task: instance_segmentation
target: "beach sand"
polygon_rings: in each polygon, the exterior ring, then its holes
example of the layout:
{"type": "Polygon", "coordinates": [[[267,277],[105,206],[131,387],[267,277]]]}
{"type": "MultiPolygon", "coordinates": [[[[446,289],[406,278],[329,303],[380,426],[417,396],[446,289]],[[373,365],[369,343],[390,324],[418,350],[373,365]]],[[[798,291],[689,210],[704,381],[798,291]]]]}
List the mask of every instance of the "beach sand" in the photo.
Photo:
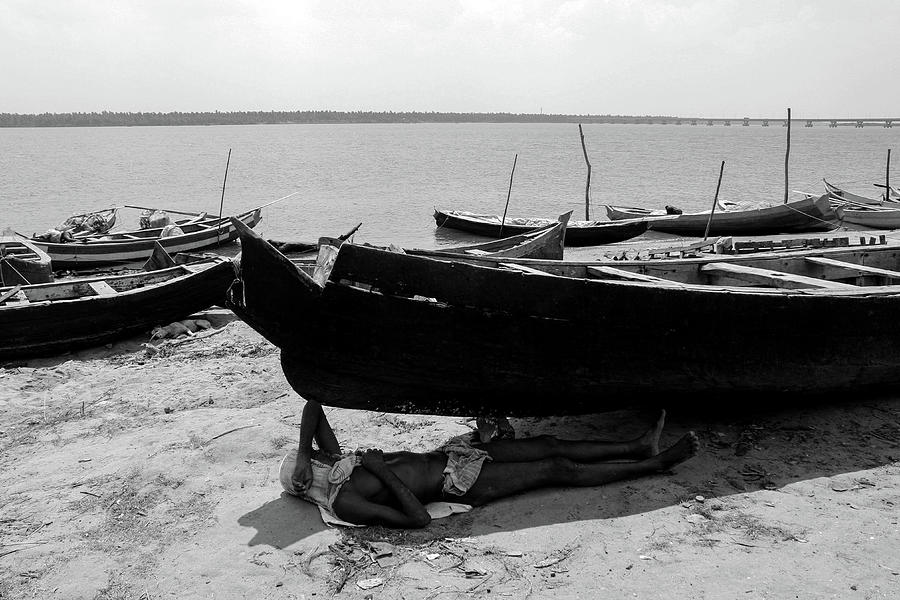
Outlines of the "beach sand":
{"type": "MultiPolygon", "coordinates": [[[[146,334],[110,346],[0,367],[0,598],[122,599],[195,598],[364,598],[420,600],[438,598],[896,598],[900,587],[900,399],[849,395],[844,403],[758,414],[721,397],[722,412],[707,415],[670,405],[664,446],[692,428],[701,438],[702,454],[670,473],[589,489],[540,490],[433,522],[426,530],[337,529],[324,526],[315,507],[283,494],[276,475],[280,457],[296,444],[303,402],[283,379],[276,349],[225,309],[206,312],[213,330],[184,340],[148,343],[146,334]]],[[[467,419],[325,409],[343,447],[428,450],[474,426],[467,419]]],[[[655,418],[651,412],[621,411],[570,418],[511,419],[519,435],[550,433],[561,437],[626,438],[642,432],[655,418]]]]}

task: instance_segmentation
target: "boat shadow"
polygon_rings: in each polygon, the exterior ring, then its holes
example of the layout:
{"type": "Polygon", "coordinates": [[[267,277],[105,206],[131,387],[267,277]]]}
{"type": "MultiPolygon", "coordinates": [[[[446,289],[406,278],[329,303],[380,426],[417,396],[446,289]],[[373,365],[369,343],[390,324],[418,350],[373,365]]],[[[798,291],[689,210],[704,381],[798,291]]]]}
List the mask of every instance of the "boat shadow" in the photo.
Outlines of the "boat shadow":
{"type": "MultiPolygon", "coordinates": [[[[900,460],[900,396],[862,395],[850,402],[833,399],[804,400],[778,409],[752,410],[746,404],[730,409],[694,409],[669,412],[661,445],[663,449],[688,431],[695,430],[701,442],[701,453],[668,473],[591,488],[562,488],[541,490],[505,499],[479,509],[481,513],[465,536],[518,530],[565,522],[614,519],[680,505],[692,512],[705,503],[707,509],[718,510],[729,503],[728,496],[766,491],[806,496],[830,495],[849,502],[843,493],[884,486],[887,474],[877,469],[900,460]]],[[[512,419],[518,436],[552,434],[562,438],[621,439],[641,433],[634,423],[652,423],[652,413],[621,412],[602,415],[539,420],[512,419]]]]}
{"type": "MultiPolygon", "coordinates": [[[[695,430],[701,442],[701,453],[667,473],[595,487],[540,489],[475,508],[466,514],[435,520],[425,530],[397,532],[379,527],[343,531],[364,539],[401,536],[403,542],[418,544],[450,537],[466,537],[524,530],[548,525],[616,519],[681,505],[683,511],[721,510],[733,495],[779,492],[795,496],[830,495],[846,500],[860,489],[884,487],[887,474],[877,469],[900,459],[900,397],[867,395],[852,402],[820,399],[772,410],[750,410],[745,403],[730,409],[710,410],[708,403],[694,409],[669,411],[661,446],[672,444],[688,431],[695,430]]],[[[509,419],[520,437],[549,434],[565,439],[628,439],[640,435],[656,419],[657,411],[621,411],[574,417],[509,419]]],[[[238,523],[258,529],[249,545],[266,544],[282,549],[326,529],[314,506],[285,494],[242,516],[238,523]]]]}

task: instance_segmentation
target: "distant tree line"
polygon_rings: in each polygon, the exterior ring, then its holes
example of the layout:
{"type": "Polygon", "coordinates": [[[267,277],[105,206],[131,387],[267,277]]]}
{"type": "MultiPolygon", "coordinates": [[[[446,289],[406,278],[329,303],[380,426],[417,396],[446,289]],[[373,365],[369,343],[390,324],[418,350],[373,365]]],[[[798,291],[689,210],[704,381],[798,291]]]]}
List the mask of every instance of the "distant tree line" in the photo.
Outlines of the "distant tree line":
{"type": "Polygon", "coordinates": [[[111,126],[177,126],[275,124],[334,124],[367,123],[637,123],[643,119],[666,118],[650,116],[539,114],[434,112],[310,111],[162,112],[119,112],[104,111],[85,113],[79,112],[30,114],[0,113],[0,127],[88,127],[111,126]]]}

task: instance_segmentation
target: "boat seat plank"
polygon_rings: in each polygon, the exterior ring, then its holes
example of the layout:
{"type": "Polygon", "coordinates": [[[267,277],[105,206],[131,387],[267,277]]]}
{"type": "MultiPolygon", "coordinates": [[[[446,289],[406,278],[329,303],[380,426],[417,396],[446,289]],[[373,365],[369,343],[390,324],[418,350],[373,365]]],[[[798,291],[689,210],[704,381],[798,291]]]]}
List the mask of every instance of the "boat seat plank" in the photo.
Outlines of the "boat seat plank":
{"type": "Polygon", "coordinates": [[[0,295],[0,304],[19,293],[21,289],[21,285],[16,285],[0,295]]]}
{"type": "Polygon", "coordinates": [[[628,271],[608,266],[595,265],[587,267],[588,274],[598,278],[607,279],[610,277],[631,281],[673,284],[672,281],[661,278],[628,271]]]}
{"type": "Polygon", "coordinates": [[[805,260],[810,263],[822,266],[843,270],[849,273],[849,276],[860,276],[869,275],[883,277],[891,279],[900,279],[900,271],[896,271],[874,267],[841,261],[823,257],[806,257],[805,260]]]}
{"type": "Polygon", "coordinates": [[[499,264],[500,266],[525,273],[531,274],[544,275],[550,275],[547,272],[524,265],[512,263],[503,262],[499,264]]]}
{"type": "Polygon", "coordinates": [[[117,294],[118,292],[107,283],[104,281],[92,281],[87,284],[100,296],[112,296],[117,294]]]}
{"type": "Polygon", "coordinates": [[[753,284],[766,285],[771,287],[797,289],[810,288],[837,289],[858,289],[857,286],[788,273],[729,263],[718,262],[704,265],[700,271],[713,277],[727,277],[753,284]]]}

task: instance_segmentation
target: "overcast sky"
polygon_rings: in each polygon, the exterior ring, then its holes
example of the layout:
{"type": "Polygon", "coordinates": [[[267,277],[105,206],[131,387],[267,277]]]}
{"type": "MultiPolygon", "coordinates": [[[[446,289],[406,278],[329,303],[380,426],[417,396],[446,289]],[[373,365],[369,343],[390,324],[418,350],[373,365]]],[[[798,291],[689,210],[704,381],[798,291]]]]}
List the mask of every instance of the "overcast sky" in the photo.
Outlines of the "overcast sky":
{"type": "Polygon", "coordinates": [[[795,117],[896,116],[900,109],[900,1],[786,0],[687,0],[463,1],[295,0],[0,0],[0,112],[283,110],[331,109],[335,110],[651,114],[687,116],[782,116],[790,105],[795,117]]]}

